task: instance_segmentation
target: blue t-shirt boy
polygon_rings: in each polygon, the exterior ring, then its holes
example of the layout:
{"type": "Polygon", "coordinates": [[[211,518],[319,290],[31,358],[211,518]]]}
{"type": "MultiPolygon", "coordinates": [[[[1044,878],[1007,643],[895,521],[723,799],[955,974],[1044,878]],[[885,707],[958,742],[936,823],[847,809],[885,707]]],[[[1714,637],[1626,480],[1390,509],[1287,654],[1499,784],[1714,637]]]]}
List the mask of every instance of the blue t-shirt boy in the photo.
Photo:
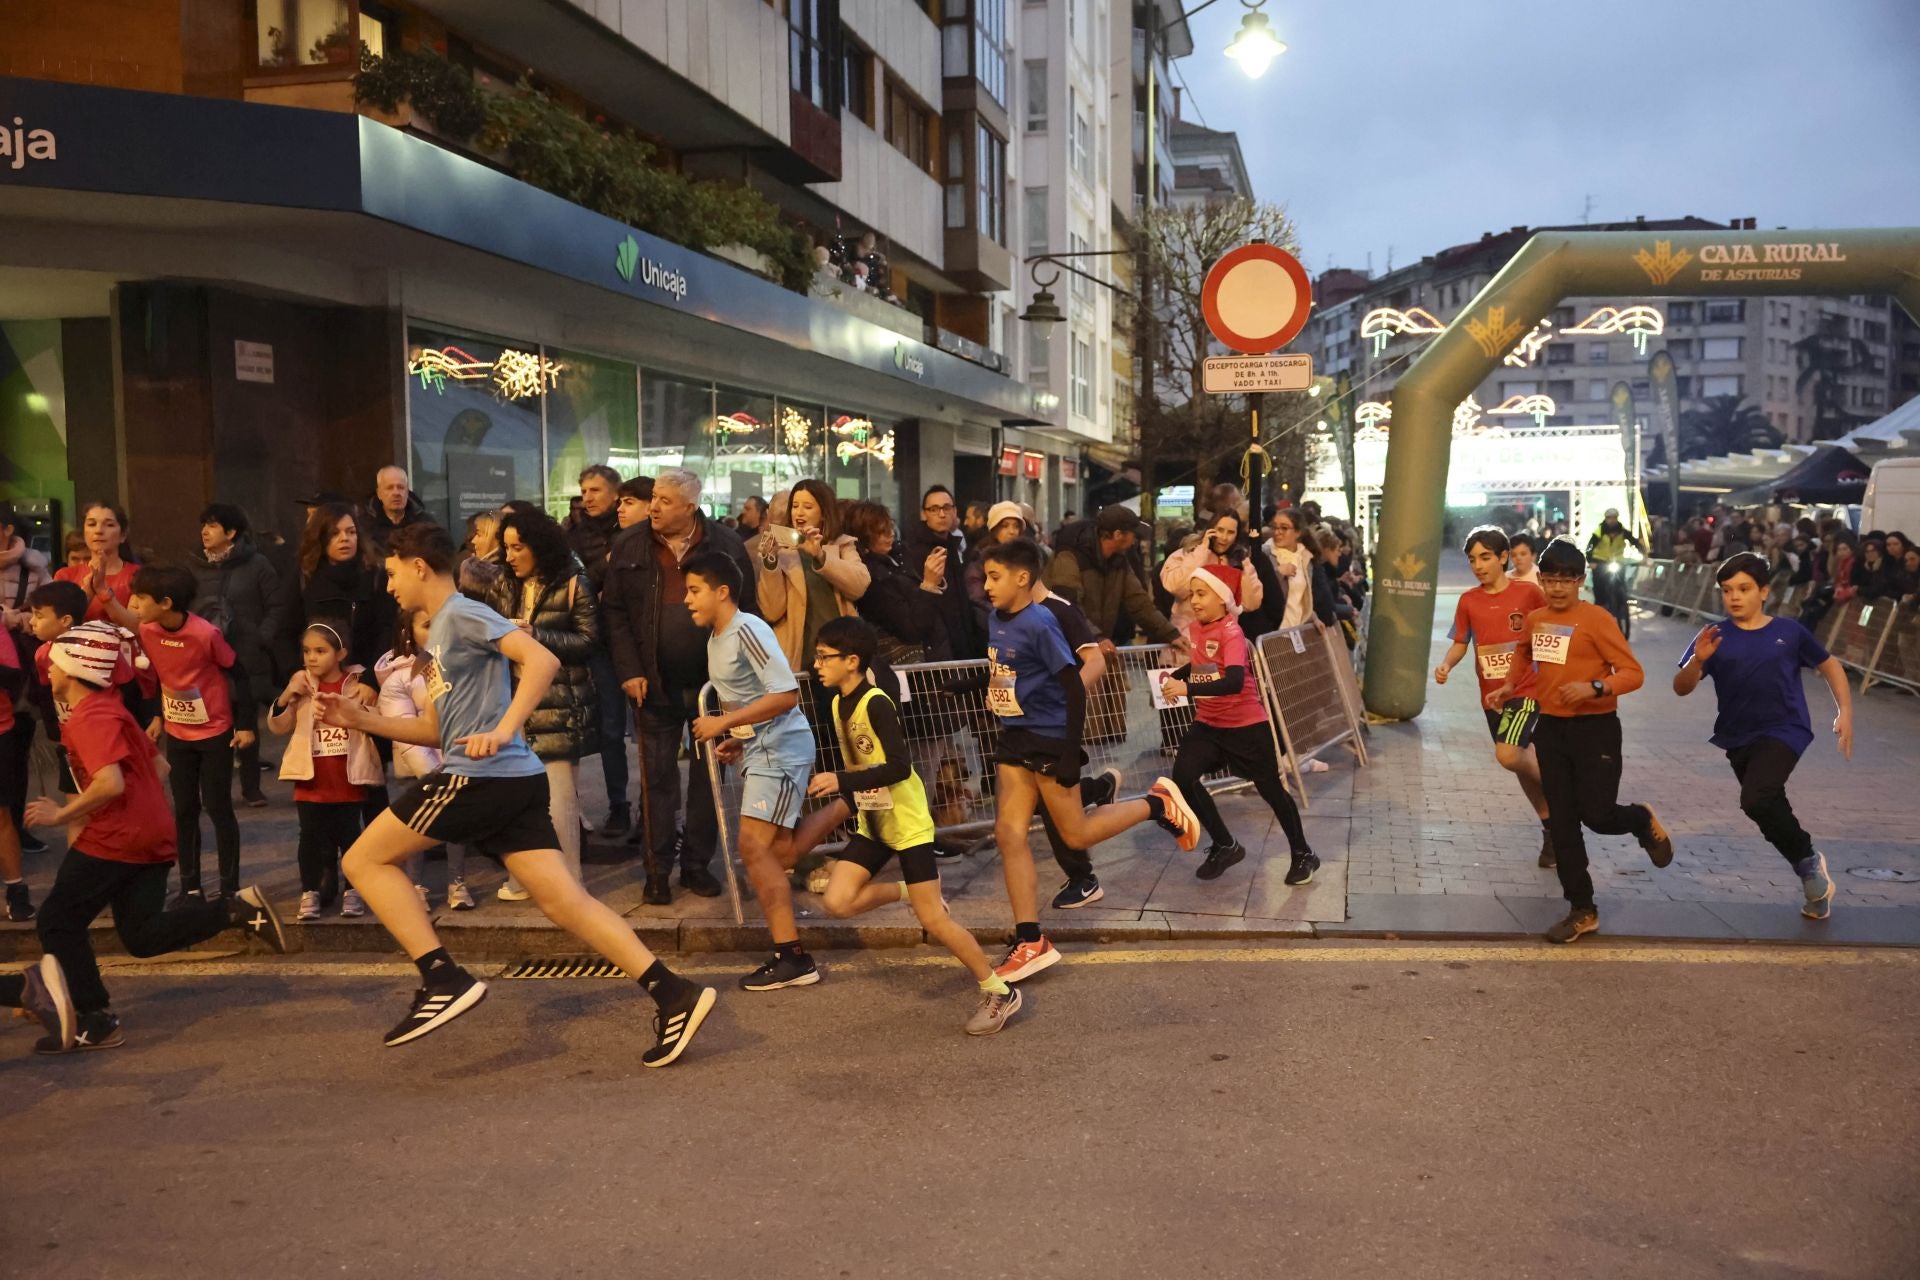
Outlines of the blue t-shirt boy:
{"type": "MultiPolygon", "coordinates": [[[[726,626],[714,630],[708,641],[708,673],[725,711],[735,711],[767,694],[798,691],[798,682],[769,623],[740,609],[726,626]]],[[[797,706],[771,720],[745,727],[753,736],[743,738],[742,770],[760,767],[786,772],[811,769],[815,758],[815,741],[805,714],[797,706]]]]}
{"type": "MultiPolygon", "coordinates": [[[[1814,739],[1800,671],[1804,668],[1817,668],[1831,655],[1809,630],[1793,618],[1774,617],[1763,627],[1745,631],[1730,620],[1719,624],[1719,647],[1702,666],[1702,673],[1713,678],[1718,711],[1711,743],[1729,752],[1763,737],[1775,738],[1799,755],[1814,739]]],[[[1685,666],[1693,659],[1694,647],[1691,641],[1679,665],[1685,666]]]]}
{"type": "Polygon", "coordinates": [[[988,656],[990,665],[987,704],[1005,727],[1022,728],[1050,737],[1065,739],[1068,731],[1068,702],[1058,680],[1059,672],[1076,670],[1076,659],[1055,616],[1048,609],[1029,604],[1012,614],[992,609],[988,619],[988,656]]]}
{"type": "Polygon", "coordinates": [[[446,772],[473,777],[525,777],[544,773],[544,766],[528,746],[523,733],[517,733],[493,755],[479,760],[470,759],[460,741],[470,735],[492,731],[504,716],[511,701],[513,689],[512,663],[498,648],[498,640],[516,629],[514,624],[489,607],[456,593],[431,617],[426,648],[433,661],[426,693],[436,709],[446,772]]]}

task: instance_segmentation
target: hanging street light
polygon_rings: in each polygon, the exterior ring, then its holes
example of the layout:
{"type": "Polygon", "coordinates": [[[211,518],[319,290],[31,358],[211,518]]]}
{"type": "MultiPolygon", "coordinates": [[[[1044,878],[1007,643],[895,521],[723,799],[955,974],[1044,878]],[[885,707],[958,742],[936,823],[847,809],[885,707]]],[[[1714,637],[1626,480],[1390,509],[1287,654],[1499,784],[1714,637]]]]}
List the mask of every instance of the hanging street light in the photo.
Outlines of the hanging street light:
{"type": "Polygon", "coordinates": [[[1286,51],[1287,46],[1276,37],[1271,29],[1268,17],[1261,11],[1265,0],[1241,0],[1250,11],[1244,16],[1240,30],[1224,52],[1235,60],[1250,78],[1258,79],[1275,58],[1286,51]]]}

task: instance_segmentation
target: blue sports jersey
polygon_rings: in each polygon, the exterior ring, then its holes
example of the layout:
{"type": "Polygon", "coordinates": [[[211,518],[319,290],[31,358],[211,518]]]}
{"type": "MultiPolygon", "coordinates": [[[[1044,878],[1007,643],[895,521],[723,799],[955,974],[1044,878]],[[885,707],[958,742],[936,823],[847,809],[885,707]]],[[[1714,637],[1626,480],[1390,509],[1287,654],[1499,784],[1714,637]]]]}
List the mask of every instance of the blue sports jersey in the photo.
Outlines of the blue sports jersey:
{"type": "MultiPolygon", "coordinates": [[[[1800,669],[1820,666],[1830,655],[1810,631],[1795,619],[1774,617],[1764,627],[1745,631],[1730,621],[1719,624],[1720,646],[1703,665],[1703,674],[1713,678],[1718,711],[1711,742],[1724,750],[1736,749],[1764,736],[1777,739],[1799,753],[1812,743],[1813,735],[1800,669]]],[[[1690,643],[1679,665],[1692,661],[1694,645],[1690,643]]]]}
{"type": "Polygon", "coordinates": [[[1067,727],[1067,699],[1057,680],[1058,672],[1076,670],[1077,661],[1056,617],[1047,608],[1030,604],[1010,616],[993,609],[988,618],[988,657],[990,663],[988,705],[1004,724],[1063,738],[1067,727]]]}
{"type": "MultiPolygon", "coordinates": [[[[723,711],[733,712],[769,693],[798,691],[798,683],[770,625],[757,616],[739,610],[725,627],[715,629],[708,641],[708,677],[721,698],[723,711]]],[[[743,741],[742,769],[761,767],[784,770],[812,767],[815,753],[814,737],[804,714],[797,706],[771,720],[743,727],[734,734],[743,741]]]]}
{"type": "Polygon", "coordinates": [[[498,640],[516,629],[514,624],[489,607],[455,593],[430,620],[427,648],[432,660],[427,693],[436,710],[444,758],[442,768],[450,773],[475,777],[520,777],[541,774],[545,768],[519,732],[493,756],[474,761],[459,743],[466,736],[494,729],[508,710],[513,690],[512,664],[499,649],[498,640]]]}

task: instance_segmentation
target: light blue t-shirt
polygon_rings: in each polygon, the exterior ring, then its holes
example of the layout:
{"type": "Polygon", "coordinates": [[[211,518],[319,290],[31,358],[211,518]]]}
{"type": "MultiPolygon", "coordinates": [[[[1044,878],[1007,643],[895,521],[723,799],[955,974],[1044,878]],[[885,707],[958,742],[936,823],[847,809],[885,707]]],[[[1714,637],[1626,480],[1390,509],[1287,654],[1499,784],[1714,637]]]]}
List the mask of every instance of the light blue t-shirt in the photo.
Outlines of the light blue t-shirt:
{"type": "Polygon", "coordinates": [[[433,662],[426,689],[437,714],[446,772],[475,777],[521,777],[541,774],[545,768],[519,733],[493,756],[478,760],[470,759],[458,741],[468,735],[493,730],[504,716],[511,701],[513,685],[512,665],[496,643],[516,627],[496,611],[463,595],[454,594],[430,620],[427,648],[433,662]]]}
{"type": "MultiPolygon", "coordinates": [[[[708,675],[721,699],[723,711],[732,712],[770,693],[798,691],[798,683],[770,625],[757,616],[740,610],[725,627],[716,629],[708,640],[708,675]]],[[[815,741],[806,717],[797,706],[770,721],[751,725],[752,737],[743,739],[742,768],[766,767],[784,771],[812,766],[815,756],[815,741]]]]}

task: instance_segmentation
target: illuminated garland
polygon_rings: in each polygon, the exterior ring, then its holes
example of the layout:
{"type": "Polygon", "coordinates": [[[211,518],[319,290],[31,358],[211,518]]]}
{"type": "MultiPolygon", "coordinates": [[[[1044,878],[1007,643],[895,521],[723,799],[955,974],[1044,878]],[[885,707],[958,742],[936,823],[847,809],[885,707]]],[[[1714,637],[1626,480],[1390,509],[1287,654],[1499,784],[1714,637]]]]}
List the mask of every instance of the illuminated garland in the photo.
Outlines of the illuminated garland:
{"type": "Polygon", "coordinates": [[[1657,308],[1646,305],[1637,305],[1622,309],[1604,306],[1578,325],[1564,331],[1564,333],[1599,336],[1623,331],[1633,338],[1636,353],[1645,355],[1647,338],[1664,334],[1664,316],[1657,308]]]}
{"type": "Polygon", "coordinates": [[[491,382],[497,398],[509,401],[538,396],[556,385],[563,365],[540,354],[508,348],[494,361],[483,361],[455,345],[442,348],[420,348],[407,363],[407,374],[419,377],[422,388],[443,394],[448,380],[460,383],[491,382]]]}
{"type": "Polygon", "coordinates": [[[1552,324],[1551,320],[1541,319],[1533,330],[1523,337],[1515,348],[1506,355],[1503,362],[1508,366],[1525,367],[1537,361],[1539,353],[1552,338],[1552,324]]]}
{"type": "Polygon", "coordinates": [[[1452,428],[1455,435],[1471,430],[1478,422],[1483,407],[1470,395],[1458,405],[1452,416],[1452,428]]]}
{"type": "Polygon", "coordinates": [[[889,432],[871,444],[855,439],[843,440],[836,445],[835,453],[843,464],[850,462],[855,457],[863,454],[879,459],[889,470],[893,470],[895,451],[894,433],[889,432]]]}
{"type": "Polygon", "coordinates": [[[790,406],[782,406],[781,425],[782,435],[788,450],[794,453],[805,453],[811,446],[811,420],[790,406]]]}
{"type": "Polygon", "coordinates": [[[1423,308],[1415,307],[1404,311],[1388,307],[1372,310],[1362,319],[1361,336],[1373,340],[1375,356],[1382,354],[1388,344],[1394,337],[1406,334],[1439,334],[1445,326],[1423,308]]]}
{"type": "Polygon", "coordinates": [[[1556,402],[1550,397],[1543,394],[1522,396],[1516,394],[1508,397],[1497,406],[1485,411],[1488,415],[1530,415],[1534,417],[1536,426],[1545,427],[1547,418],[1557,412],[1556,402]]]}
{"type": "Polygon", "coordinates": [[[742,411],[720,416],[714,419],[712,430],[714,434],[730,437],[735,434],[747,434],[759,430],[763,423],[742,411]]]}

